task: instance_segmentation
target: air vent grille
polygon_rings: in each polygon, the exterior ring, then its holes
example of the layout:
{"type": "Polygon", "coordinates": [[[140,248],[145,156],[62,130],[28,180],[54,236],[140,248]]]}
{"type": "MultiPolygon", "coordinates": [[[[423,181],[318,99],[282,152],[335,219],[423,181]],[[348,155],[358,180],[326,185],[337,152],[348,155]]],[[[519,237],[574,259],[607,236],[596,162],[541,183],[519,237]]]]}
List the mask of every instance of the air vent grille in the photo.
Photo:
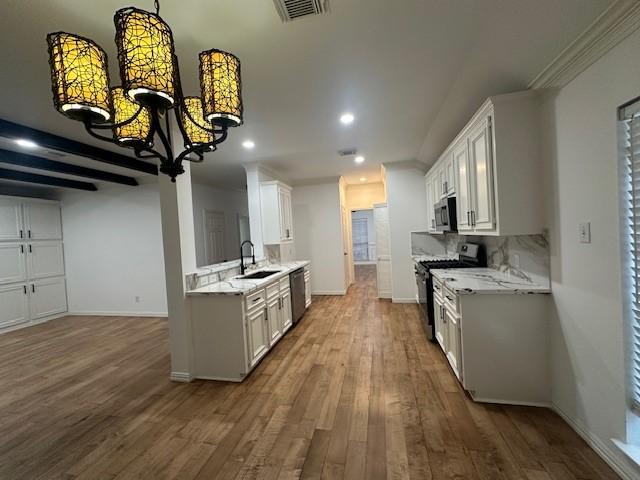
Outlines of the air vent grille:
{"type": "Polygon", "coordinates": [[[291,21],[309,15],[317,15],[327,13],[329,10],[328,0],[274,0],[274,3],[283,22],[291,21]]]}
{"type": "Polygon", "coordinates": [[[348,149],[343,149],[338,151],[338,154],[342,157],[348,156],[352,156],[356,155],[357,151],[357,149],[355,148],[346,148],[348,149]]]}

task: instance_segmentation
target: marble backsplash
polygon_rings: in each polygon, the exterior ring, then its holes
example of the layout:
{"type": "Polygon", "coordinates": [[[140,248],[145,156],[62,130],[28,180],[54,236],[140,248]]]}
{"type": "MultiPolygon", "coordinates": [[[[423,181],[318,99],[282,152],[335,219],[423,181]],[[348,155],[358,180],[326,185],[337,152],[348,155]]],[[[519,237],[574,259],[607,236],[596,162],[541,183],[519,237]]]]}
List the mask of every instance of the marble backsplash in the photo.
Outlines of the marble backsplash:
{"type": "Polygon", "coordinates": [[[487,266],[509,275],[539,284],[549,284],[550,274],[550,264],[549,245],[545,235],[528,235],[499,237],[491,236],[472,236],[449,233],[442,235],[431,235],[425,232],[412,232],[411,239],[412,255],[427,255],[457,253],[459,244],[466,242],[483,244],[487,254],[487,266]]]}

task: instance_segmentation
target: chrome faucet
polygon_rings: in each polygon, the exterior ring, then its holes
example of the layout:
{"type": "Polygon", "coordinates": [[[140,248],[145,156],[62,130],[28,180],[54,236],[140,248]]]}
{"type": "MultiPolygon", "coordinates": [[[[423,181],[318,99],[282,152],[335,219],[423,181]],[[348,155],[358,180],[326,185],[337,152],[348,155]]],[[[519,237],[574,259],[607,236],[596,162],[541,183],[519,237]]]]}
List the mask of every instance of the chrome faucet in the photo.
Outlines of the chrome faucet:
{"type": "Polygon", "coordinates": [[[244,259],[243,248],[245,244],[247,244],[251,245],[251,250],[252,264],[254,265],[256,264],[255,259],[255,248],[253,243],[249,240],[245,240],[245,241],[241,243],[240,248],[241,271],[241,275],[245,275],[246,268],[244,263],[244,259]]]}

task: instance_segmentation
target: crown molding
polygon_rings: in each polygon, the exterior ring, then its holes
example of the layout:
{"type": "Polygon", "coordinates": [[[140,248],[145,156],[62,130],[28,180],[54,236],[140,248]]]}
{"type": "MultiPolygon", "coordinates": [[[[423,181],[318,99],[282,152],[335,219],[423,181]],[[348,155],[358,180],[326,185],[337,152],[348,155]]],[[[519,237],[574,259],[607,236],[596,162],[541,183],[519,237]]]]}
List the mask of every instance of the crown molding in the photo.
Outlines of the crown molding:
{"type": "Polygon", "coordinates": [[[623,40],[640,27],[640,3],[636,0],[618,0],[613,3],[575,40],[567,47],[548,65],[536,77],[529,85],[529,89],[560,88],[572,81],[576,77],[623,40]]]}
{"type": "Polygon", "coordinates": [[[428,168],[425,164],[417,160],[406,160],[402,161],[383,163],[382,165],[387,172],[392,171],[404,170],[409,169],[416,169],[426,173],[428,168]]]}

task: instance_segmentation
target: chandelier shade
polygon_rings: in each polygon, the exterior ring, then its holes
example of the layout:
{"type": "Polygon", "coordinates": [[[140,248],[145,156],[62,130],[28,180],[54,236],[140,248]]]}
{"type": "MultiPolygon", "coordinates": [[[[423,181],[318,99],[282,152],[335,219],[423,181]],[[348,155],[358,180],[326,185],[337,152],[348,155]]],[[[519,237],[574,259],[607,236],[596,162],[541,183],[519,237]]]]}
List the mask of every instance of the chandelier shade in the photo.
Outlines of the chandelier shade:
{"type": "Polygon", "coordinates": [[[144,146],[149,144],[149,138],[151,131],[151,115],[147,107],[142,107],[130,99],[122,87],[118,86],[111,89],[111,94],[113,106],[115,124],[118,125],[113,128],[114,137],[117,142],[125,146],[144,146]]]}
{"type": "Polygon", "coordinates": [[[235,55],[219,50],[213,49],[200,53],[200,81],[203,98],[204,118],[215,125],[226,127],[234,127],[243,124],[243,107],[241,95],[241,80],[240,61],[235,55]]]}
{"type": "Polygon", "coordinates": [[[125,90],[130,98],[143,105],[162,107],[166,109],[173,106],[176,93],[176,70],[173,37],[170,28],[158,15],[134,8],[126,8],[117,11],[114,18],[116,29],[116,35],[115,39],[118,55],[121,79],[125,90]]]}
{"type": "Polygon", "coordinates": [[[48,34],[47,38],[54,106],[61,113],[75,120],[88,121],[103,123],[111,119],[111,103],[109,91],[109,79],[106,53],[94,42],[83,37],[63,32],[48,34]]]}
{"type": "Polygon", "coordinates": [[[204,119],[202,101],[199,97],[190,96],[184,98],[184,108],[182,112],[182,123],[188,138],[191,143],[196,146],[200,145],[209,144],[215,140],[215,136],[211,132],[210,127],[204,119]]]}

